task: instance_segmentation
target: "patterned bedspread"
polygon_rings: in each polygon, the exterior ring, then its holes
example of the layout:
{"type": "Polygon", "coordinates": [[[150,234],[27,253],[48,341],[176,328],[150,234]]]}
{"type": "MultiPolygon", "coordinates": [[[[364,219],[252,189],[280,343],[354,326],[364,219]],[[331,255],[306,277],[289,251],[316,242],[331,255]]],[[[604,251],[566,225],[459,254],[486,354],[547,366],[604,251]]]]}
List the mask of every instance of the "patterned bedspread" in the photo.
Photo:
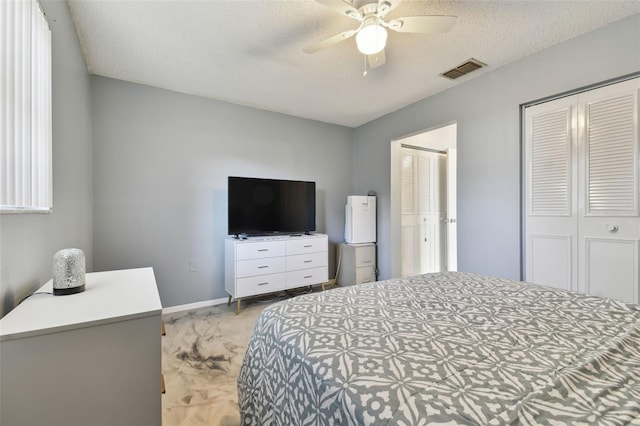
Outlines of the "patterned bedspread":
{"type": "Polygon", "coordinates": [[[257,321],[238,380],[239,404],[243,425],[310,425],[545,424],[554,425],[577,424],[640,424],[640,307],[597,297],[581,295],[545,287],[466,273],[441,273],[384,281],[301,296],[267,307],[257,321]]]}

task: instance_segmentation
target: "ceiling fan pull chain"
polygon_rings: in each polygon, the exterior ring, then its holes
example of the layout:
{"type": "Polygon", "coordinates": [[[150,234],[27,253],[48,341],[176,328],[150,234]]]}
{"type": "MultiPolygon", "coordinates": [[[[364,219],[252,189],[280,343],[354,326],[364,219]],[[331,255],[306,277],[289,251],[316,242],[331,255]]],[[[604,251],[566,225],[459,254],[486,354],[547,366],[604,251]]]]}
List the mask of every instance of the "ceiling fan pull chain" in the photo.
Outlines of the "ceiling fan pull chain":
{"type": "Polygon", "coordinates": [[[367,66],[367,55],[363,55],[364,59],[364,69],[363,76],[366,77],[368,73],[367,66]]]}

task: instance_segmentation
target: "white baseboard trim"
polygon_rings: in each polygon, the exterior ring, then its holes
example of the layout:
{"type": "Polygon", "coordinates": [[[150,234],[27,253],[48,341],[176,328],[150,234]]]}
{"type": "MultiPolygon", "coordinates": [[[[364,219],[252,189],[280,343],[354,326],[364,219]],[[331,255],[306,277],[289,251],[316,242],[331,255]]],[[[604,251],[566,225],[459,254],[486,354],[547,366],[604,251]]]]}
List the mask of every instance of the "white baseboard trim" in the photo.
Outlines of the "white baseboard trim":
{"type": "Polygon", "coordinates": [[[203,307],[220,305],[221,304],[227,304],[228,298],[224,298],[216,299],[205,301],[192,303],[188,304],[180,305],[164,308],[162,310],[163,314],[173,313],[196,309],[203,307]]]}

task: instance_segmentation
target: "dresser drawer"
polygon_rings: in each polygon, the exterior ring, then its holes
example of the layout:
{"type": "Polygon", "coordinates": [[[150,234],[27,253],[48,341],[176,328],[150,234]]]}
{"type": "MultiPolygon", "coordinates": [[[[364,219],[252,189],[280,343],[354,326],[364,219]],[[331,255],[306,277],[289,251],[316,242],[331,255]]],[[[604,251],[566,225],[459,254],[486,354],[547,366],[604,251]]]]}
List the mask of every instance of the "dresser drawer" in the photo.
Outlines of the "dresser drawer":
{"type": "Polygon", "coordinates": [[[356,268],[355,273],[355,284],[361,284],[375,281],[375,269],[372,265],[371,267],[364,267],[356,268]]]}
{"type": "Polygon", "coordinates": [[[375,267],[375,245],[366,245],[364,246],[355,246],[355,268],[369,266],[375,267]]]}
{"type": "Polygon", "coordinates": [[[286,257],[286,270],[289,271],[314,268],[323,266],[327,266],[328,261],[328,257],[327,252],[320,252],[318,253],[313,253],[298,255],[290,256],[286,257]]]}
{"type": "Polygon", "coordinates": [[[295,239],[287,241],[286,251],[287,255],[296,255],[308,253],[319,252],[327,252],[328,249],[327,244],[327,238],[302,238],[298,240],[295,239]]]}
{"type": "Polygon", "coordinates": [[[287,284],[287,288],[292,288],[322,283],[328,281],[328,269],[325,267],[316,268],[287,272],[286,276],[287,284]]]}
{"type": "Polygon", "coordinates": [[[285,257],[274,257],[272,258],[254,259],[238,261],[236,265],[236,276],[239,278],[253,276],[285,272],[286,270],[287,262],[285,257]]]}
{"type": "Polygon", "coordinates": [[[289,235],[258,237],[251,237],[247,239],[241,239],[229,237],[225,240],[225,290],[230,295],[226,305],[230,305],[232,298],[237,298],[236,314],[240,313],[240,301],[251,296],[278,292],[284,290],[324,283],[328,282],[328,237],[322,233],[311,235],[289,235]]]}
{"type": "Polygon", "coordinates": [[[236,259],[239,260],[254,259],[272,257],[285,256],[286,252],[286,241],[266,241],[264,242],[255,242],[239,243],[236,248],[236,259]]]}
{"type": "Polygon", "coordinates": [[[286,288],[287,277],[287,273],[278,273],[276,274],[272,274],[242,278],[238,278],[236,282],[236,296],[237,298],[278,291],[286,288]]]}

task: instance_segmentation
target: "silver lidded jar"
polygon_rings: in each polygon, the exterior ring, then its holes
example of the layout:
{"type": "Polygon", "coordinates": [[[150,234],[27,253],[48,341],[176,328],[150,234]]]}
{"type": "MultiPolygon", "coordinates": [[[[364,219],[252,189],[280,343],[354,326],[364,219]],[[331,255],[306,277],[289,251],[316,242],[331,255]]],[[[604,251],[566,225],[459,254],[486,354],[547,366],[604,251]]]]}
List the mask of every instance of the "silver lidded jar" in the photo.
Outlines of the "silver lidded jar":
{"type": "Polygon", "coordinates": [[[83,292],[85,289],[85,255],[82,250],[75,248],[61,249],[54,255],[53,266],[53,295],[68,295],[83,292]]]}

